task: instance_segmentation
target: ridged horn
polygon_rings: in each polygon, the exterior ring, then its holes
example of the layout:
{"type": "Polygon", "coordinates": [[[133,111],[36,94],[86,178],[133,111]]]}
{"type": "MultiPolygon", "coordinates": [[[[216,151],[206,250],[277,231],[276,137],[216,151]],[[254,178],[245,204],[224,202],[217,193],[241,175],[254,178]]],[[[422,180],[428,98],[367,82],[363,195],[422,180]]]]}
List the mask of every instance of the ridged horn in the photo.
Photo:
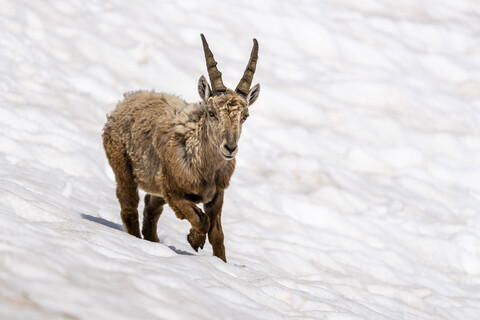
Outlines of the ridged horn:
{"type": "Polygon", "coordinates": [[[213,92],[225,92],[226,88],[223,83],[222,78],[221,79],[222,74],[216,67],[217,63],[214,58],[213,54],[210,49],[204,35],[202,33],[201,36],[206,62],[208,72],[213,92]]]}
{"type": "Polygon", "coordinates": [[[235,91],[240,94],[246,97],[248,95],[255,71],[258,57],[258,43],[256,39],[253,39],[253,43],[254,43],[248,64],[244,72],[244,74],[242,78],[236,88],[235,91]]]}

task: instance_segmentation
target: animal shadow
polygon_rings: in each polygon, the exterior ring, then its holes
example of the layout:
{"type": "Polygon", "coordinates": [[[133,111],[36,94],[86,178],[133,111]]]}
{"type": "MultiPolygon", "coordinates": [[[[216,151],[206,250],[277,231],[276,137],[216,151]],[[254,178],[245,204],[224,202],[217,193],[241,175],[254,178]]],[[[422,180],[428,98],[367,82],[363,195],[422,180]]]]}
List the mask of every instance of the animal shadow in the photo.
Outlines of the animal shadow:
{"type": "MultiPolygon", "coordinates": [[[[110,228],[125,232],[124,226],[99,217],[95,217],[87,214],[81,213],[81,217],[84,219],[103,225],[110,228]]],[[[178,249],[172,245],[168,245],[168,249],[169,248],[176,253],[180,255],[194,256],[195,254],[188,252],[184,250],[178,249]]]]}
{"type": "Polygon", "coordinates": [[[99,217],[95,217],[87,214],[81,213],[81,217],[84,219],[106,226],[110,228],[122,231],[125,231],[123,225],[117,224],[108,220],[99,217]]]}

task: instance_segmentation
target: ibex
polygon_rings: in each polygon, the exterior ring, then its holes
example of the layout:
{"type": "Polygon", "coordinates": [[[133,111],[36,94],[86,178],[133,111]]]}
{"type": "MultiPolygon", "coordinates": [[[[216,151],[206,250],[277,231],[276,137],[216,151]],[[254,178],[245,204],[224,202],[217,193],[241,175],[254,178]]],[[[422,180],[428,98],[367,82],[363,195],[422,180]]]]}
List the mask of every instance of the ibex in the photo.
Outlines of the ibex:
{"type": "Polygon", "coordinates": [[[198,91],[202,101],[195,103],[188,103],[175,95],[150,91],[137,91],[124,94],[124,100],[118,103],[115,110],[107,118],[103,134],[103,142],[106,155],[115,175],[117,185],[116,194],[120,204],[122,221],[127,232],[141,239],[137,207],[139,202],[138,187],[146,192],[142,231],[144,239],[158,243],[157,223],[166,203],[171,207],[179,219],[187,219],[191,225],[187,240],[195,251],[204,246],[207,233],[214,255],[226,262],[221,216],[225,189],[229,186],[229,181],[235,169],[235,162],[242,125],[249,115],[249,107],[257,100],[260,90],[259,83],[250,89],[258,57],[258,44],[255,38],[249,62],[239,83],[234,91],[225,87],[222,80],[222,73],[217,69],[214,57],[203,34],[201,34],[208,73],[212,87],[208,83],[205,77],[201,76],[198,83],[198,91]],[[204,211],[197,207],[197,203],[202,203],[204,211]]]}

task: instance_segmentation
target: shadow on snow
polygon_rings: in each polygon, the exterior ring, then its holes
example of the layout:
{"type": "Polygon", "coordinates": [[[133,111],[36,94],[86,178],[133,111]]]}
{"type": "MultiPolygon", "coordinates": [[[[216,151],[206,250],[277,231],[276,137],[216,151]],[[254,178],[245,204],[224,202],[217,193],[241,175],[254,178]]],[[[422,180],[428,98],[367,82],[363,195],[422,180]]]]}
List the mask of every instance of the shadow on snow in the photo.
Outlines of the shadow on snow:
{"type": "MultiPolygon", "coordinates": [[[[82,218],[93,222],[98,223],[107,227],[125,232],[123,225],[117,224],[103,218],[97,217],[92,216],[87,214],[81,213],[82,218]]],[[[178,249],[172,245],[168,245],[168,249],[169,248],[176,253],[180,255],[185,255],[194,256],[195,254],[188,252],[184,250],[178,249]]]]}

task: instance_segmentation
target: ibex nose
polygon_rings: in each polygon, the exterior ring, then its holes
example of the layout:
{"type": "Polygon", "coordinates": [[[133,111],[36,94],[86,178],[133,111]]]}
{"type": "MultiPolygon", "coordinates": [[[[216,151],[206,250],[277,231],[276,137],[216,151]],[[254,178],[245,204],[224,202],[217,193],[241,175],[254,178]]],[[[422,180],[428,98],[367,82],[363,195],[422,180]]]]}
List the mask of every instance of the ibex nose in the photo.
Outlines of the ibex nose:
{"type": "Polygon", "coordinates": [[[232,153],[238,148],[236,147],[238,146],[234,145],[229,146],[227,143],[226,145],[225,143],[224,148],[231,153],[232,153]]]}

